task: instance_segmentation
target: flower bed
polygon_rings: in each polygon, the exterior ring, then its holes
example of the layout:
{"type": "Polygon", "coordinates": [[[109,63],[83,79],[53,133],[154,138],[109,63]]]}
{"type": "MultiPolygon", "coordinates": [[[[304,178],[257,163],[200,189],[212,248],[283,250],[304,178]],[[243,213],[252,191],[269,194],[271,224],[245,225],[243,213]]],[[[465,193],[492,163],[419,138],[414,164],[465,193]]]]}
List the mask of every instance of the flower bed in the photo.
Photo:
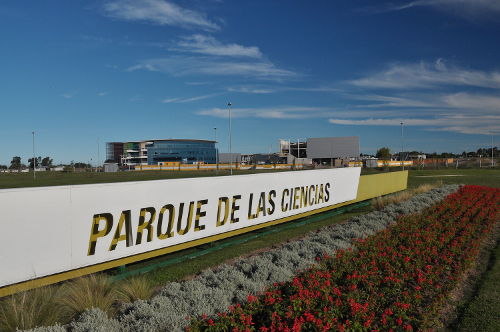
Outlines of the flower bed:
{"type": "Polygon", "coordinates": [[[416,215],[398,217],[397,224],[364,239],[354,240],[358,251],[340,249],[334,257],[325,256],[318,264],[297,275],[293,281],[278,283],[257,296],[249,295],[247,305],[230,307],[230,313],[219,313],[216,320],[206,316],[199,320],[193,319],[189,331],[408,331],[426,328],[435,319],[445,297],[456,284],[462,272],[470,266],[485,235],[498,218],[500,195],[500,190],[475,186],[465,186],[439,203],[416,215]]]}
{"type": "Polygon", "coordinates": [[[349,222],[324,228],[317,232],[311,233],[303,239],[284,244],[277,249],[249,259],[238,259],[233,265],[223,265],[214,270],[208,269],[194,280],[178,283],[169,283],[155,296],[149,301],[137,301],[124,305],[117,318],[108,318],[106,314],[98,309],[89,310],[67,326],[42,327],[32,330],[37,332],[122,331],[183,331],[189,323],[185,316],[200,318],[204,314],[211,318],[217,317],[217,313],[228,310],[229,306],[246,301],[249,294],[255,296],[267,286],[291,280],[297,273],[297,269],[304,269],[316,261],[316,257],[326,254],[333,255],[336,250],[346,249],[353,246],[352,238],[364,238],[388,227],[393,224],[398,215],[407,215],[418,212],[445,198],[449,194],[458,190],[459,185],[447,185],[413,197],[401,203],[388,205],[382,210],[355,217],[349,222]]]}

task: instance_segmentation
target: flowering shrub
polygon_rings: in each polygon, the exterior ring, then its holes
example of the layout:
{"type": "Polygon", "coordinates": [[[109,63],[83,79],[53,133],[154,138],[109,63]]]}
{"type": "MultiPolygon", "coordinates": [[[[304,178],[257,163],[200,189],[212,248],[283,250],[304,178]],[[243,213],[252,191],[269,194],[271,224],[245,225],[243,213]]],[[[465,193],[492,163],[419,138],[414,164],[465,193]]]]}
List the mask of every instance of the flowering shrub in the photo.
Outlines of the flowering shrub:
{"type": "Polygon", "coordinates": [[[121,331],[183,331],[190,322],[186,317],[201,317],[205,316],[213,322],[220,312],[227,311],[230,306],[234,306],[247,300],[249,294],[255,296],[269,285],[276,284],[293,279],[299,269],[305,270],[319,256],[332,255],[338,250],[354,248],[352,238],[363,238],[385,229],[395,222],[398,215],[407,215],[419,212],[458,190],[459,185],[447,185],[413,197],[401,203],[388,205],[382,210],[355,217],[349,222],[322,229],[302,239],[285,244],[276,249],[248,259],[239,259],[232,265],[223,265],[214,270],[208,269],[195,279],[179,283],[175,282],[169,283],[154,297],[148,301],[140,300],[123,305],[117,318],[107,318],[106,314],[97,309],[89,310],[69,325],[37,328],[31,331],[38,332],[85,331],[97,331],[101,329],[108,332],[121,331]]]}
{"type": "Polygon", "coordinates": [[[230,306],[230,313],[219,313],[217,319],[203,316],[201,320],[193,319],[187,331],[411,331],[429,327],[436,317],[446,295],[457,283],[462,272],[470,266],[485,235],[496,221],[499,213],[500,190],[476,186],[465,186],[439,203],[418,214],[397,217],[397,224],[366,238],[353,241],[358,250],[339,250],[334,257],[318,258],[318,264],[310,267],[296,276],[293,281],[276,283],[257,296],[249,295],[246,305],[230,306]]]}

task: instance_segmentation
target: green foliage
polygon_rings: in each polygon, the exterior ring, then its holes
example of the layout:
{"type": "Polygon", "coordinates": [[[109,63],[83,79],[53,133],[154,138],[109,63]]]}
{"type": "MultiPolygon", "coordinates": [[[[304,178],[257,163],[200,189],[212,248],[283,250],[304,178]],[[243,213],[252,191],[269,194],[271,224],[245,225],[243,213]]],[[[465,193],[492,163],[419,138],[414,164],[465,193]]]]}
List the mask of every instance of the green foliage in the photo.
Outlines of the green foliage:
{"type": "Polygon", "coordinates": [[[13,331],[17,329],[25,330],[33,328],[37,326],[52,325],[59,321],[63,318],[60,305],[61,297],[61,292],[57,287],[47,286],[34,289],[29,291],[25,291],[5,297],[0,302],[0,331],[13,331]]]}
{"type": "Polygon", "coordinates": [[[49,158],[51,157],[46,156],[48,157],[43,158],[41,162],[41,165],[44,166],[51,166],[53,161],[54,160],[49,158]]]}
{"type": "Polygon", "coordinates": [[[145,275],[131,277],[123,281],[118,284],[117,293],[119,299],[125,302],[133,302],[137,300],[149,300],[152,296],[154,292],[155,288],[153,284],[147,279],[145,275]]]}
{"type": "Polygon", "coordinates": [[[389,159],[391,155],[390,150],[388,147],[382,147],[381,149],[377,150],[376,155],[375,157],[379,159],[385,159],[383,160],[389,159]]]}
{"type": "MultiPolygon", "coordinates": [[[[41,156],[40,156],[35,159],[36,167],[37,168],[39,168],[41,164],[41,156]]],[[[28,161],[29,166],[32,170],[33,168],[33,158],[29,158],[28,161]]]]}
{"type": "Polygon", "coordinates": [[[17,156],[15,158],[14,156],[11,162],[11,164],[9,168],[10,169],[14,169],[19,170],[23,165],[21,163],[21,157],[17,156]]]}
{"type": "Polygon", "coordinates": [[[61,303],[64,307],[66,312],[69,317],[74,317],[86,311],[87,309],[98,308],[107,313],[113,313],[113,309],[112,306],[117,299],[116,286],[109,277],[103,274],[92,274],[87,276],[81,277],[68,282],[61,288],[64,295],[61,300],[61,303]]]}

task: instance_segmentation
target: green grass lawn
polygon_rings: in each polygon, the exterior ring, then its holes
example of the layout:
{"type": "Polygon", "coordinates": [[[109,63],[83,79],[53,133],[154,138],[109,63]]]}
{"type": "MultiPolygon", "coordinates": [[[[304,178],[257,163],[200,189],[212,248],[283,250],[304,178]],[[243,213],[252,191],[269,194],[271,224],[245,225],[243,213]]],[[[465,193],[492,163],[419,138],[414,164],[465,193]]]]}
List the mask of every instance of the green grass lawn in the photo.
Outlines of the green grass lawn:
{"type": "MultiPolygon", "coordinates": [[[[33,180],[33,173],[0,173],[0,189],[49,186],[120,182],[171,179],[197,177],[206,177],[215,176],[215,171],[138,171],[109,173],[81,172],[64,173],[57,171],[52,171],[48,172],[38,172],[33,180]]],[[[500,171],[498,168],[490,169],[486,168],[480,169],[457,169],[450,167],[437,170],[411,170],[409,174],[408,187],[417,187],[422,184],[442,180],[444,184],[461,184],[459,183],[482,185],[492,187],[500,187],[500,171]]],[[[233,175],[240,175],[260,173],[281,172],[287,170],[233,170],[233,175]]],[[[381,171],[363,169],[362,175],[366,175],[379,173],[381,171]]],[[[231,172],[219,170],[218,176],[228,176],[231,172]]]]}
{"type": "Polygon", "coordinates": [[[484,256],[489,253],[489,257],[484,257],[486,267],[485,272],[479,279],[478,284],[469,300],[459,306],[459,319],[447,331],[465,332],[474,331],[495,332],[500,330],[500,246],[497,244],[496,248],[492,248],[490,252],[483,253],[484,256]]]}
{"type": "MultiPolygon", "coordinates": [[[[64,173],[59,171],[37,172],[35,180],[32,173],[0,173],[0,189],[31,187],[71,185],[121,182],[159,180],[198,177],[206,177],[215,176],[215,171],[204,171],[133,171],[109,173],[83,172],[78,172],[64,173]]],[[[285,170],[274,170],[233,170],[233,175],[239,175],[261,173],[279,172],[285,170]]],[[[226,176],[230,175],[230,171],[224,170],[218,170],[218,176],[226,176]]]]}

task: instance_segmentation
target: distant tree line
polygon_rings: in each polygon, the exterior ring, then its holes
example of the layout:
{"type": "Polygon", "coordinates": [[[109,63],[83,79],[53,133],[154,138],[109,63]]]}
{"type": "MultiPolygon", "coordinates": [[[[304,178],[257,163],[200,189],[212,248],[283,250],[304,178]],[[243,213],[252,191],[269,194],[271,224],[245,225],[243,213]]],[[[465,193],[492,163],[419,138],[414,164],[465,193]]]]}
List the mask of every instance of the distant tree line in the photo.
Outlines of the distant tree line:
{"type": "MultiPolygon", "coordinates": [[[[23,163],[20,156],[15,156],[10,163],[10,166],[4,165],[0,165],[0,169],[7,169],[20,171],[22,169],[28,167],[32,170],[35,163],[37,169],[42,166],[51,167],[53,166],[53,160],[48,156],[42,159],[42,157],[40,156],[36,158],[28,158],[28,166],[23,163]]],[[[71,169],[80,168],[80,169],[85,168],[89,168],[89,170],[91,166],[90,164],[79,162],[75,163],[72,160],[69,166],[71,169]]]]}

